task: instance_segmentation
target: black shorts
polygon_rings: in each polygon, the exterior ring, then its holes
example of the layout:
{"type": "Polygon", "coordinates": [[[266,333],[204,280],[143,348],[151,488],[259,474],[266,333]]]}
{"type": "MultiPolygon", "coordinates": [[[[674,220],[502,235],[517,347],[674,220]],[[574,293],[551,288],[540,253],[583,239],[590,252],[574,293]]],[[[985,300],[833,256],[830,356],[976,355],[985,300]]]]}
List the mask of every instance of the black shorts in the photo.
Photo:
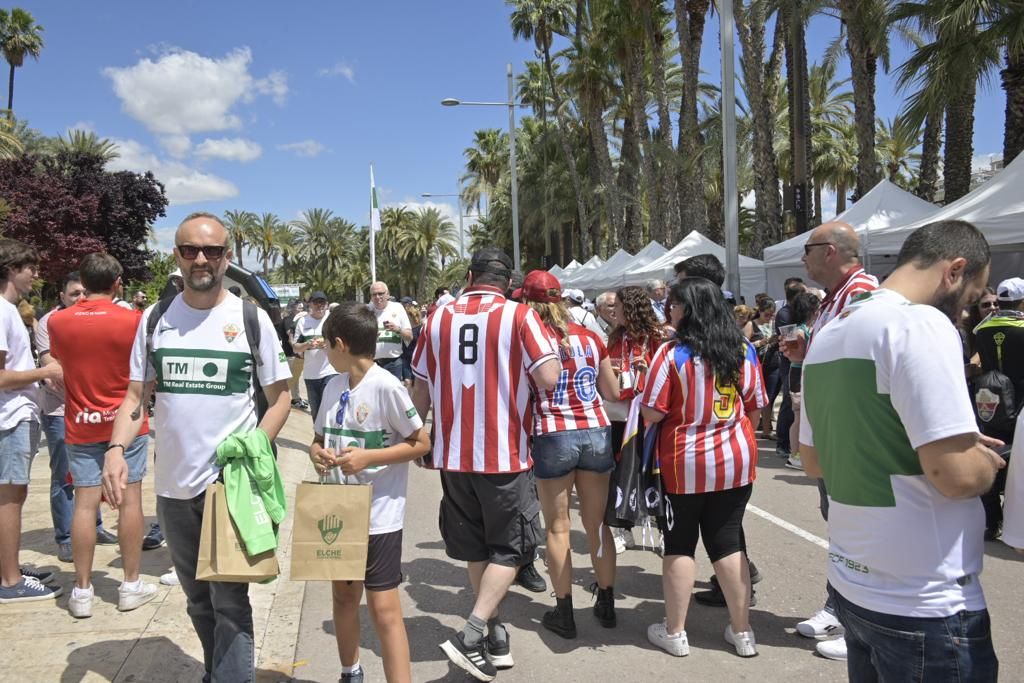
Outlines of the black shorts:
{"type": "Polygon", "coordinates": [[[392,532],[369,535],[366,576],[364,582],[365,590],[378,591],[384,591],[396,588],[401,584],[402,578],[401,560],[402,552],[403,530],[399,530],[392,532]]]}
{"type": "Polygon", "coordinates": [[[802,385],[802,367],[795,367],[791,366],[789,370],[789,380],[788,391],[795,393],[800,393],[802,385]]]}
{"type": "Polygon", "coordinates": [[[441,470],[441,480],[443,493],[439,515],[439,529],[445,544],[446,554],[454,560],[470,562],[488,562],[509,567],[518,567],[533,559],[541,534],[539,515],[540,507],[531,471],[509,474],[489,474],[450,472],[441,470]]]}
{"type": "Polygon", "coordinates": [[[752,491],[752,484],[739,488],[699,494],[665,494],[666,516],[658,518],[659,527],[664,535],[664,556],[678,555],[694,557],[698,538],[702,539],[706,551],[712,563],[745,548],[742,527],[743,516],[752,491]]]}

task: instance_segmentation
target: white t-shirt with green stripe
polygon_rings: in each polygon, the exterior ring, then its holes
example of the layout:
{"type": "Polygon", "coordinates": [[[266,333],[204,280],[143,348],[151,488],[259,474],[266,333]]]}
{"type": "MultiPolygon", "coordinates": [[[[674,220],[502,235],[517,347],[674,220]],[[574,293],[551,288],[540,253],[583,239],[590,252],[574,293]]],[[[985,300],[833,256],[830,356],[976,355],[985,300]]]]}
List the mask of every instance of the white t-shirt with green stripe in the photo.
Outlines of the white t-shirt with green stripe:
{"type": "Polygon", "coordinates": [[[375,360],[386,360],[399,358],[402,353],[402,343],[401,330],[411,330],[411,324],[404,306],[397,302],[389,302],[384,309],[379,309],[371,303],[368,307],[376,315],[378,326],[378,335],[375,356],[375,360]],[[385,321],[392,323],[397,329],[388,330],[384,328],[385,321]]]}
{"type": "Polygon", "coordinates": [[[924,476],[916,448],[952,436],[977,432],[963,370],[960,338],[950,320],[935,307],[913,304],[893,290],[881,289],[860,296],[817,335],[804,362],[800,442],[816,447],[830,499],[828,580],[849,601],[876,612],[913,617],[946,617],[963,610],[984,609],[985,602],[979,577],[982,570],[984,514],[979,498],[955,500],[942,495],[924,476]]]}
{"type": "MultiPolygon", "coordinates": [[[[368,449],[384,448],[399,444],[423,426],[422,422],[405,387],[391,373],[374,364],[355,388],[349,389],[349,373],[340,373],[327,383],[320,409],[315,421],[315,432],[324,437],[325,446],[339,453],[343,447],[352,446],[368,449]],[[337,421],[342,394],[349,392],[341,425],[337,421]]],[[[346,478],[337,467],[331,471],[325,480],[334,483],[371,484],[373,488],[370,518],[370,534],[375,535],[397,531],[403,529],[409,462],[371,468],[346,478]]]]}
{"type": "MultiPolygon", "coordinates": [[[[224,300],[212,309],[193,309],[178,295],[157,323],[153,336],[153,356],[148,360],[146,345],[147,322],[156,305],[146,310],[139,325],[130,360],[130,380],[135,381],[155,380],[155,407],[153,420],[158,456],[155,461],[154,487],[156,495],[176,499],[190,499],[200,495],[217,477],[220,469],[215,465],[216,448],[227,436],[256,429],[257,421],[252,382],[253,360],[245,334],[242,300],[227,292],[224,300]]],[[[258,313],[260,336],[258,378],[264,387],[292,376],[276,332],[267,314],[261,309],[258,313]]]]}

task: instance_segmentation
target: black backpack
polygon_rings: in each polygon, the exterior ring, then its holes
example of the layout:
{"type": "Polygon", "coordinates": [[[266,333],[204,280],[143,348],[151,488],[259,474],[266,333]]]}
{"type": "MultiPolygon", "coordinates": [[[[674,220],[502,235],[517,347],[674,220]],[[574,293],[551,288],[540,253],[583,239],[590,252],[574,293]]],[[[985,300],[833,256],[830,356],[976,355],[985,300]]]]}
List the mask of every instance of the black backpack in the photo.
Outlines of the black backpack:
{"type": "MultiPolygon", "coordinates": [[[[259,351],[259,346],[261,338],[261,330],[258,318],[258,306],[247,300],[243,300],[243,322],[246,338],[253,361],[251,376],[256,407],[257,421],[262,420],[268,408],[268,402],[260,384],[258,376],[258,370],[263,364],[259,351]]],[[[151,357],[153,352],[153,337],[158,323],[177,296],[171,296],[159,300],[155,306],[147,321],[146,338],[147,358],[151,357]]]]}
{"type": "Polygon", "coordinates": [[[1012,443],[1018,414],[1021,408],[1021,401],[1016,395],[1014,384],[1007,375],[998,370],[994,369],[983,373],[969,381],[969,388],[978,426],[982,434],[1002,440],[1007,443],[1012,443]]]}

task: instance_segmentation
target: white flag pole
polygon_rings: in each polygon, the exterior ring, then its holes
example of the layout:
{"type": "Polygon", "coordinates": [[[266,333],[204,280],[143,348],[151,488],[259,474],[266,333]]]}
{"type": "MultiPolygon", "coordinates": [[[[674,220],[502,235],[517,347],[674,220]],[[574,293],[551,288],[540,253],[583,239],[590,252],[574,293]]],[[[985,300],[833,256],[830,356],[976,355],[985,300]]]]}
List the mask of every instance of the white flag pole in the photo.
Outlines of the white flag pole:
{"type": "Polygon", "coordinates": [[[373,165],[371,162],[370,167],[370,201],[371,205],[369,243],[371,283],[377,281],[376,275],[375,238],[376,231],[380,229],[380,214],[375,187],[373,165]]]}

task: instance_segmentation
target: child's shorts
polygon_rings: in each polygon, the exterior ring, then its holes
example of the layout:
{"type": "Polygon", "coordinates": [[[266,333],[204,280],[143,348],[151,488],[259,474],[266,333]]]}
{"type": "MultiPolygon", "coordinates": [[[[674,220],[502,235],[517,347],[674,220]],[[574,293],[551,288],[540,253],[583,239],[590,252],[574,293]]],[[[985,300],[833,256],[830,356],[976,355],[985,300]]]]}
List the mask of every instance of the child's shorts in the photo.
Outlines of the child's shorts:
{"type": "Polygon", "coordinates": [[[401,529],[393,532],[371,535],[369,537],[367,564],[364,586],[365,590],[380,591],[390,590],[398,587],[402,580],[401,560],[403,533],[401,529]]]}

